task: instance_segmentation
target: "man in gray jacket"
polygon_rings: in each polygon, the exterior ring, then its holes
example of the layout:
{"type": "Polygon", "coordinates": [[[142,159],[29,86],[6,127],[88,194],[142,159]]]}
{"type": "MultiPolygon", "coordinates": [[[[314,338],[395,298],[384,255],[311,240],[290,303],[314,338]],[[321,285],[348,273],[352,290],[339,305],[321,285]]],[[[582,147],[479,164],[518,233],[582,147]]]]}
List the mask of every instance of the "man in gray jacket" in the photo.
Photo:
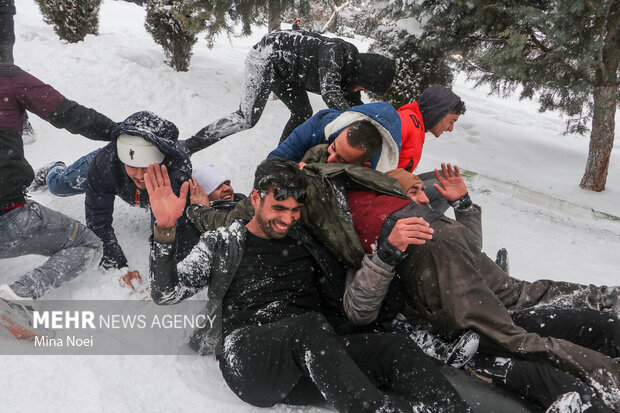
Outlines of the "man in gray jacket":
{"type": "Polygon", "coordinates": [[[338,335],[332,325],[337,321],[338,305],[330,304],[323,294],[342,273],[342,266],[297,224],[306,196],[307,181],[295,162],[276,159],[263,161],[256,171],[254,187],[250,197],[255,213],[250,221],[235,221],[230,226],[203,234],[199,243],[180,264],[174,260],[175,221],[182,215],[190,183],[183,184],[180,198],[172,192],[165,168],[151,165],[145,178],[153,212],[156,219],[151,256],[151,295],[158,304],[174,304],[208,286],[207,313],[216,320],[213,327],[193,339],[203,354],[216,353],[224,379],[241,399],[253,405],[265,407],[278,403],[309,404],[325,400],[340,412],[413,412],[466,412],[471,410],[447,381],[413,343],[404,336],[377,333],[338,335]],[[389,395],[379,388],[392,390],[389,395]]]}

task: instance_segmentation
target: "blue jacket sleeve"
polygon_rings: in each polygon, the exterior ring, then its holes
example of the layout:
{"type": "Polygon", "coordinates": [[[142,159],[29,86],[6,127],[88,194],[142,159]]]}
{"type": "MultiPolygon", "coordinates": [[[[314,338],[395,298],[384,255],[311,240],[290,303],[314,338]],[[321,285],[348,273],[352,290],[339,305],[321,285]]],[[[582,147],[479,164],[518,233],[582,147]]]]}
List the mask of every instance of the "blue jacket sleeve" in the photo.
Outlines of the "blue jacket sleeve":
{"type": "Polygon", "coordinates": [[[339,115],[341,111],[330,109],[326,109],[319,112],[298,127],[275,149],[269,153],[268,158],[283,158],[299,162],[310,148],[324,143],[328,143],[328,139],[324,138],[324,132],[325,126],[339,115]]]}

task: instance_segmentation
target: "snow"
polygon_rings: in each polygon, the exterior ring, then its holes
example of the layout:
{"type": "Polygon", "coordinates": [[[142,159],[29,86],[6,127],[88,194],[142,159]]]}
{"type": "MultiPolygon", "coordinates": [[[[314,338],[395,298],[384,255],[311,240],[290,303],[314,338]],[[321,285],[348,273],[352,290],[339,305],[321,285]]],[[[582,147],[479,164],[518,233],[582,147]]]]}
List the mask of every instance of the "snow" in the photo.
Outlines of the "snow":
{"type": "MultiPolygon", "coordinates": [[[[473,179],[470,188],[472,199],[484,208],[485,251],[492,257],[501,246],[508,249],[512,275],[522,279],[553,278],[585,283],[620,285],[620,222],[596,218],[587,213],[590,208],[620,217],[620,164],[618,142],[613,149],[606,191],[599,193],[586,192],[577,187],[585,166],[589,139],[578,136],[563,136],[564,120],[556,113],[538,113],[537,102],[488,96],[485,88],[476,89],[460,75],[453,88],[467,103],[467,113],[457,121],[454,133],[445,133],[438,139],[428,134],[419,172],[428,171],[446,160],[489,179],[473,179]],[[497,191],[489,182],[517,184],[523,191],[497,191]],[[583,207],[560,208],[563,204],[583,207]]],[[[218,38],[210,51],[204,39],[198,40],[189,71],[179,74],[163,63],[163,52],[144,30],[144,9],[132,3],[106,0],[101,7],[99,36],[87,36],[84,42],[69,44],[59,41],[50,26],[44,23],[34,0],[21,0],[17,3],[15,60],[18,65],[58,89],[62,94],[119,121],[138,111],[149,110],[177,124],[182,139],[239,107],[245,55],[267,29],[255,27],[255,35],[243,38],[218,38]]],[[[169,356],[0,356],[2,368],[0,402],[3,411],[23,412],[38,411],[153,411],[253,412],[258,410],[240,401],[224,383],[215,360],[191,355],[169,356]]],[[[193,156],[194,164],[209,161],[231,178],[235,192],[250,192],[255,167],[276,145],[289,114],[282,101],[269,101],[257,127],[231,136],[193,156]]],[[[33,115],[30,119],[39,138],[25,148],[26,156],[35,168],[56,160],[70,162],[102,145],[55,128],[33,115]]],[[[147,278],[148,258],[149,213],[118,201],[114,217],[116,233],[132,267],[147,278]]],[[[120,272],[92,270],[49,294],[45,299],[132,299],[128,291],[117,286],[120,272]]],[[[83,196],[58,198],[44,192],[34,194],[34,200],[84,222],[83,196]]],[[[9,282],[43,262],[43,257],[28,256],[1,260],[0,284],[9,282]]],[[[277,406],[266,411],[325,411],[321,408],[277,406]]],[[[2,328],[0,340],[1,346],[20,346],[2,328]]],[[[318,95],[309,97],[316,111],[326,107],[318,95]]],[[[353,40],[363,52],[370,44],[365,40],[353,40]]]]}

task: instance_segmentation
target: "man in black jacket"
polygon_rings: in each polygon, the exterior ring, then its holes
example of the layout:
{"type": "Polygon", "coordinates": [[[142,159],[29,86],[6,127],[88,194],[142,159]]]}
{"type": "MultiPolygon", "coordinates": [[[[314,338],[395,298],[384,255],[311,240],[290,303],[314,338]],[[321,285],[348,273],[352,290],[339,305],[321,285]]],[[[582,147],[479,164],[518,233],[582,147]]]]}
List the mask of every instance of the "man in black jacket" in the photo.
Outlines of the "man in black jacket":
{"type": "Polygon", "coordinates": [[[249,222],[236,221],[231,226],[203,234],[199,243],[185,260],[178,264],[174,258],[176,222],[183,212],[190,183],[183,184],[179,198],[172,193],[165,168],[150,166],[145,179],[156,221],[151,254],[151,295],[157,304],[174,304],[208,287],[207,315],[216,322],[196,341],[203,355],[216,352],[224,378],[232,390],[242,399],[252,405],[266,407],[277,403],[310,404],[325,400],[341,412],[413,412],[466,412],[470,410],[446,380],[412,342],[404,336],[376,333],[339,336],[322,312],[330,313],[335,323],[342,306],[323,301],[323,291],[329,292],[329,284],[334,277],[341,278],[343,267],[297,224],[306,195],[306,181],[295,162],[269,158],[257,168],[251,200],[256,212],[249,222]],[[390,395],[379,389],[391,389],[390,395]]]}
{"type": "Polygon", "coordinates": [[[12,64],[0,64],[0,153],[0,258],[8,258],[30,254],[46,255],[50,257],[43,265],[27,273],[11,284],[0,285],[0,296],[7,299],[28,298],[36,299],[76,276],[97,261],[101,255],[101,241],[81,223],[26,198],[26,189],[33,180],[34,172],[24,155],[22,136],[23,120],[26,110],[33,112],[53,125],[95,140],[110,141],[110,132],[117,124],[103,115],[66,98],[50,86],[12,64]]]}
{"type": "Polygon", "coordinates": [[[353,106],[363,104],[359,91],[368,90],[378,94],[386,93],[391,84],[395,74],[395,62],[391,59],[374,53],[359,53],[355,46],[341,39],[324,37],[304,31],[276,31],[268,34],[252,49],[246,58],[242,100],[238,110],[206,126],[184,143],[191,153],[201,150],[227,136],[253,127],[259,120],[270,92],[273,91],[284,103],[291,112],[291,116],[283,131],[280,142],[287,138],[294,129],[312,116],[313,112],[307,92],[320,93],[328,108],[343,111],[353,106]]]}

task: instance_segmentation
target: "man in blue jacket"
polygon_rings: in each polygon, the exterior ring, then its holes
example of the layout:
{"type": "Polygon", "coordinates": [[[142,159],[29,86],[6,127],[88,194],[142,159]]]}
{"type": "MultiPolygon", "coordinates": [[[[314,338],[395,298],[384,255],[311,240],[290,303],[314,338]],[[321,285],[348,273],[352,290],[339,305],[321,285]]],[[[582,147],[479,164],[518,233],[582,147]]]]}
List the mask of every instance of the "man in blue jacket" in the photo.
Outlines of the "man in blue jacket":
{"type": "MultiPolygon", "coordinates": [[[[344,111],[333,109],[322,110],[294,130],[288,138],[269,154],[267,158],[284,158],[300,162],[310,149],[322,144],[329,144],[327,163],[341,162],[356,164],[373,168],[383,172],[391,170],[390,166],[398,163],[401,140],[401,128],[400,117],[392,105],[386,102],[377,102],[353,107],[344,111]],[[350,129],[354,124],[361,121],[370,123],[376,130],[380,136],[381,142],[379,154],[371,148],[365,152],[375,155],[360,159],[352,159],[346,156],[342,156],[345,151],[349,152],[357,146],[352,140],[350,129]],[[363,161],[369,161],[366,166],[363,161]],[[344,139],[345,135],[348,139],[344,139]]],[[[360,131],[362,135],[368,135],[368,131],[360,131]]],[[[365,140],[361,136],[359,141],[365,140]]]]}
{"type": "MultiPolygon", "coordinates": [[[[47,171],[46,183],[51,193],[60,196],[68,196],[86,192],[85,204],[87,225],[103,242],[103,257],[100,264],[105,268],[127,269],[127,274],[122,277],[126,283],[131,284],[131,279],[140,279],[139,272],[128,270],[128,262],[112,228],[114,204],[117,195],[127,203],[143,208],[149,208],[149,199],[144,180],[144,174],[148,165],[156,162],[166,166],[169,171],[173,190],[178,192],[182,183],[191,178],[192,166],[188,156],[178,141],[178,129],[173,123],[147,111],[135,113],[119,124],[112,132],[112,140],[108,145],[81,158],[68,167],[59,161],[47,171]]],[[[177,259],[182,259],[191,249],[198,239],[199,234],[195,227],[185,218],[179,220],[177,259]]]]}

